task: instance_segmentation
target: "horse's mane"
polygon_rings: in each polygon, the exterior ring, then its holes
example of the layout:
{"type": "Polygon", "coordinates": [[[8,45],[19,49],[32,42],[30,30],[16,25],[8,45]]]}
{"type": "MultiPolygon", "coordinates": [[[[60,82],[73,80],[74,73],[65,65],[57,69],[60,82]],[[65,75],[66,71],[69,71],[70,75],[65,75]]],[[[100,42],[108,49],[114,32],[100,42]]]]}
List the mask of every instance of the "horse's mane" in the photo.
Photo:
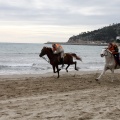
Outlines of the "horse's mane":
{"type": "Polygon", "coordinates": [[[45,47],[46,49],[52,53],[53,53],[52,48],[50,47],[45,47]]]}
{"type": "Polygon", "coordinates": [[[54,54],[52,48],[50,47],[44,47],[48,49],[47,50],[53,54],[55,55],[53,56],[59,56],[60,54],[61,53],[57,54],[54,54]]]}
{"type": "Polygon", "coordinates": [[[47,50],[48,48],[51,52],[52,50],[52,48],[51,47],[47,47],[47,50]]]}

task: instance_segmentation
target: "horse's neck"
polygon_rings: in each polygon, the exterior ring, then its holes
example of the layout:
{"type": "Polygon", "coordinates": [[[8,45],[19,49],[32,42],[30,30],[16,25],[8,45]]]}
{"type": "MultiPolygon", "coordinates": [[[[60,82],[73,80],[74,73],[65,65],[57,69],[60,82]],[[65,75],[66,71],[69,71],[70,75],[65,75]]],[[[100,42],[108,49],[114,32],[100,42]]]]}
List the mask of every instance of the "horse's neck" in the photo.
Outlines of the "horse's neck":
{"type": "Polygon", "coordinates": [[[47,56],[49,59],[49,60],[53,59],[54,55],[53,53],[49,51],[48,53],[47,51],[47,56]]]}
{"type": "Polygon", "coordinates": [[[107,64],[115,64],[115,61],[114,56],[109,53],[108,56],[105,57],[105,60],[107,64]]]}

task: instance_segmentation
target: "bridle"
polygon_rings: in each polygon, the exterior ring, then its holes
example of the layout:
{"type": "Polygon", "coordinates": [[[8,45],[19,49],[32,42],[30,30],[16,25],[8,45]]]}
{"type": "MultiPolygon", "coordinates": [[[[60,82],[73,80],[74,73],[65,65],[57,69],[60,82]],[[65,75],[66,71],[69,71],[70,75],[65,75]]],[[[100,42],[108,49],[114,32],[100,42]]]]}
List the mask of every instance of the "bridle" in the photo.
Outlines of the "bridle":
{"type": "Polygon", "coordinates": [[[51,62],[49,61],[44,57],[42,56],[43,59],[49,63],[51,62]]]}
{"type": "Polygon", "coordinates": [[[49,63],[51,62],[49,61],[44,57],[42,57],[43,59],[49,63]]]}

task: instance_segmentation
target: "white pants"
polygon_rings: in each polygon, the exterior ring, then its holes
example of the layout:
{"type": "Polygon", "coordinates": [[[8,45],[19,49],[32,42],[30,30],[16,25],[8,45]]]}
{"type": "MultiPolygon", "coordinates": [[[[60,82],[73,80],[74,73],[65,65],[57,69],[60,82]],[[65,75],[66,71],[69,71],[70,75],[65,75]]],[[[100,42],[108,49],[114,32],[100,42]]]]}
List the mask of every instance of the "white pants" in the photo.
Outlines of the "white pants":
{"type": "Polygon", "coordinates": [[[64,50],[60,52],[61,58],[64,58],[64,50]]]}

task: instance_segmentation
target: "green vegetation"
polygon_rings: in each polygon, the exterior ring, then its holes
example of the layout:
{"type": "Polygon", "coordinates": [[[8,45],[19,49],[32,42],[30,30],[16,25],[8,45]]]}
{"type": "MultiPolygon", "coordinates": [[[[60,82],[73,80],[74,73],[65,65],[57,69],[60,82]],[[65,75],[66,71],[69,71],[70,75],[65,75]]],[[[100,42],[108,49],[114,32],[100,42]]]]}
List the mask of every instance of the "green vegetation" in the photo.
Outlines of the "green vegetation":
{"type": "Polygon", "coordinates": [[[71,43],[86,43],[95,42],[106,43],[115,41],[119,42],[120,40],[116,40],[116,37],[119,36],[120,36],[120,23],[116,24],[114,24],[107,26],[106,26],[100,29],[89,32],[90,31],[81,33],[79,35],[73,36],[69,38],[68,42],[71,43]]]}

